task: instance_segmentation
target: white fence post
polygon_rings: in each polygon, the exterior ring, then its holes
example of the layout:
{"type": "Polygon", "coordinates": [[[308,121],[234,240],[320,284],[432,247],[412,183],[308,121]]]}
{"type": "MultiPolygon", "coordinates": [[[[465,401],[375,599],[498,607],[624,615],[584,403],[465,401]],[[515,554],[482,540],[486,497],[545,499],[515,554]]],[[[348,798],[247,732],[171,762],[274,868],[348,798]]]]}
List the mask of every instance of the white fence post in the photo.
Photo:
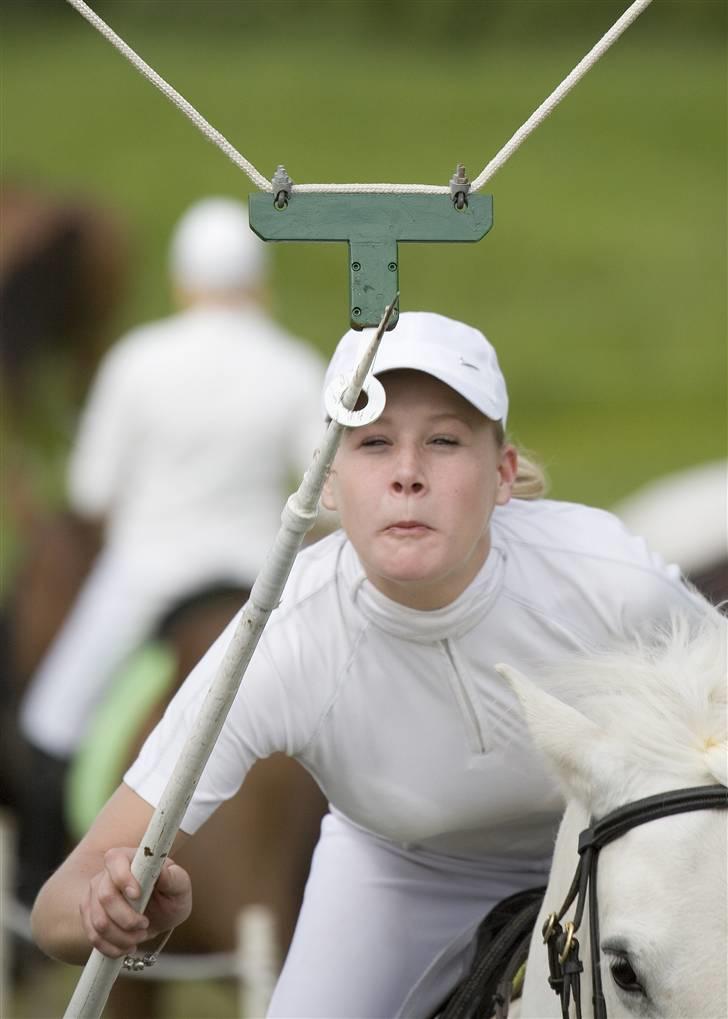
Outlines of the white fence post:
{"type": "Polygon", "coordinates": [[[249,905],[242,910],[238,917],[237,928],[240,1019],[263,1019],[267,1012],[279,971],[279,959],[278,940],[274,915],[269,907],[261,905],[249,905]]]}
{"type": "Polygon", "coordinates": [[[14,860],[14,834],[4,813],[0,810],[0,1017],[9,1015],[9,1009],[11,985],[11,936],[9,928],[8,916],[13,900],[14,860]]]}

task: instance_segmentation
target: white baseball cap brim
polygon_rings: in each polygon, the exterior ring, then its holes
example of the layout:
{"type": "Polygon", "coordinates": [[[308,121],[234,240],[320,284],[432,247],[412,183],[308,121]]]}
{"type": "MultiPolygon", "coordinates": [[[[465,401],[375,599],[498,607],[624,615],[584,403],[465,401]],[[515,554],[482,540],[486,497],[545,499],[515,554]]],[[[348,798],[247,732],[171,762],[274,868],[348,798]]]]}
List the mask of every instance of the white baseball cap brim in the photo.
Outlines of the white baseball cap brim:
{"type": "MultiPolygon", "coordinates": [[[[506,384],[494,349],[482,332],[464,323],[430,312],[405,312],[400,314],[396,328],[384,334],[372,369],[377,376],[391,370],[406,369],[422,371],[438,379],[457,392],[487,417],[506,426],[508,399],[506,384]]],[[[328,366],[324,389],[338,375],[350,376],[357,364],[364,347],[375,332],[371,328],[361,331],[349,330],[340,340],[328,366]]]]}

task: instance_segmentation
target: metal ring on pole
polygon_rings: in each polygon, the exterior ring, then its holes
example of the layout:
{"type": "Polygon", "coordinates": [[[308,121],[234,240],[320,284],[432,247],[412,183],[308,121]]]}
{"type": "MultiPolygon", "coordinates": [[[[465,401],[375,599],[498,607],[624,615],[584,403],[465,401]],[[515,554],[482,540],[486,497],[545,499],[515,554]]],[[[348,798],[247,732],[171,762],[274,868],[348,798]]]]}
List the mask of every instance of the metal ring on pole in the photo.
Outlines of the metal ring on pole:
{"type": "Polygon", "coordinates": [[[332,420],[347,427],[360,427],[376,420],[381,414],[385,406],[386,398],[384,389],[380,381],[373,376],[369,376],[362,386],[362,393],[366,394],[367,402],[365,406],[358,410],[349,410],[342,404],[342,397],[350,384],[351,379],[345,375],[339,375],[334,378],[327,388],[325,395],[325,405],[327,413],[332,420]]]}

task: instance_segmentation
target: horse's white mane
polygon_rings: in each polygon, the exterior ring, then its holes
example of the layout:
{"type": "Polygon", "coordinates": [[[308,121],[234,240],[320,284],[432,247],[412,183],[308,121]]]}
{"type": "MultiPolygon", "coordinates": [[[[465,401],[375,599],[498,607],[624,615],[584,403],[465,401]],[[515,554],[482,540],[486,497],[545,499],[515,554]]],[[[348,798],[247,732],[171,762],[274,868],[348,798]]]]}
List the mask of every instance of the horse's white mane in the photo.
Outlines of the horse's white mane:
{"type": "Polygon", "coordinates": [[[682,778],[688,784],[716,781],[728,785],[728,619],[706,601],[700,616],[673,615],[669,624],[654,628],[631,645],[593,655],[585,653],[551,674],[550,691],[615,736],[624,747],[626,755],[641,767],[682,778]]]}

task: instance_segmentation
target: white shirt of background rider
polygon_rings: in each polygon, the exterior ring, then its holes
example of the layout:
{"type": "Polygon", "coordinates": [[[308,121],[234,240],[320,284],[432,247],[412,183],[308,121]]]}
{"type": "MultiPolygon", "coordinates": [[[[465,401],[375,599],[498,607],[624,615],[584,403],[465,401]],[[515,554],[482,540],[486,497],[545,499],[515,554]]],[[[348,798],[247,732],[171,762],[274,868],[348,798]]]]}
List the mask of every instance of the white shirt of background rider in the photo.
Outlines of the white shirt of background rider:
{"type": "Polygon", "coordinates": [[[117,343],[104,360],[83,415],[71,459],[69,487],[72,506],[83,515],[107,518],[107,545],[119,552],[165,569],[195,569],[196,561],[205,572],[246,578],[252,583],[277,532],[285,493],[297,484],[324,432],[318,405],[324,366],[317,352],[291,337],[258,308],[200,305],[136,330],[117,343]]]}
{"type": "Polygon", "coordinates": [[[178,313],[132,331],[107,352],[93,385],[70,460],[69,485],[71,505],[82,515],[105,520],[107,547],[129,565],[137,562],[159,573],[161,584],[182,589],[222,579],[251,584],[275,535],[285,494],[297,484],[322,436],[318,402],[325,362],[312,347],[287,333],[267,313],[268,247],[249,229],[246,205],[234,199],[213,196],[194,203],[177,222],[170,244],[169,276],[178,313]]]}

